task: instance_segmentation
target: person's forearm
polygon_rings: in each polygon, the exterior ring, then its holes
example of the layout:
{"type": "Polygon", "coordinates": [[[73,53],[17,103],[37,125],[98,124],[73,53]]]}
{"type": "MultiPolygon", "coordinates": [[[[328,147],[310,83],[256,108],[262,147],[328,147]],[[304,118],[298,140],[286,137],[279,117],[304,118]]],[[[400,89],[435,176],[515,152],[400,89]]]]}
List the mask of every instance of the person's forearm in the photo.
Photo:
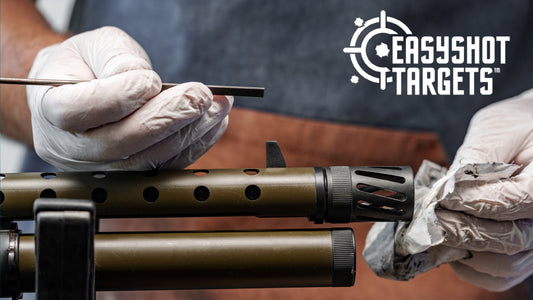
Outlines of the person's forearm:
{"type": "MultiPolygon", "coordinates": [[[[39,50],[49,45],[63,41],[66,38],[54,32],[36,9],[33,0],[0,0],[0,38],[1,42],[0,59],[0,73],[2,77],[27,77],[33,61],[39,50]]],[[[25,87],[16,85],[1,85],[0,90],[0,132],[5,135],[28,145],[33,145],[32,136],[30,112],[27,104],[25,87]]]]}

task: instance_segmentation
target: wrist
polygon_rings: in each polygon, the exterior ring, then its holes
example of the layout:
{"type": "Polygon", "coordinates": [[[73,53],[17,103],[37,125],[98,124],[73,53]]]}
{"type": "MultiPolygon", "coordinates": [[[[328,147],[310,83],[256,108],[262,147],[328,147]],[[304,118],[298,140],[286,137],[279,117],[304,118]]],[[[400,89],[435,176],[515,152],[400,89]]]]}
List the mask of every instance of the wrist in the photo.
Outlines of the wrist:
{"type": "MultiPolygon", "coordinates": [[[[33,1],[25,0],[1,0],[0,5],[0,73],[2,77],[27,77],[29,71],[38,52],[44,47],[64,41],[65,37],[53,31],[35,8],[33,1]]],[[[0,128],[2,133],[28,145],[32,146],[31,120],[26,98],[25,86],[5,85],[0,90],[0,128]]]]}

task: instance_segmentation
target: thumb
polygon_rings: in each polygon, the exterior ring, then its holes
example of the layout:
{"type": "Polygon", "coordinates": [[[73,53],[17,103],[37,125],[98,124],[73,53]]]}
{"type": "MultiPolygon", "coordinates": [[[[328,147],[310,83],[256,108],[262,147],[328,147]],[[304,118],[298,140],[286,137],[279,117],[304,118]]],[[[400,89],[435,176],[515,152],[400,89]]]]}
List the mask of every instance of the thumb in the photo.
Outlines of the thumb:
{"type": "Polygon", "coordinates": [[[140,69],[151,70],[151,64],[148,56],[144,50],[135,40],[122,30],[115,27],[107,26],[95,30],[82,33],[75,36],[68,40],[71,48],[79,54],[94,73],[97,78],[105,78],[131,70],[136,70],[140,69]]]}

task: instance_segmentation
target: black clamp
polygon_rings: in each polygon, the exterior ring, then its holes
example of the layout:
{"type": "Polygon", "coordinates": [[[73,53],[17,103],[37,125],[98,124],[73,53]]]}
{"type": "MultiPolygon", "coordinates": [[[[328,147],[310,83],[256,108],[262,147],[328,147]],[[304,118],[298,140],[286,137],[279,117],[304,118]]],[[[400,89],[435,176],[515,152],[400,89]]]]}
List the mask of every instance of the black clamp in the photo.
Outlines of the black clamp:
{"type": "Polygon", "coordinates": [[[93,201],[43,198],[34,201],[35,237],[36,272],[36,292],[38,300],[59,299],[84,299],[91,300],[95,298],[94,277],[94,244],[95,222],[95,209],[93,201]]]}
{"type": "Polygon", "coordinates": [[[12,297],[12,299],[21,299],[22,295],[20,289],[18,263],[18,250],[20,229],[18,230],[17,224],[12,222],[3,222],[0,225],[0,275],[0,285],[3,289],[0,289],[0,297],[12,297]]]}

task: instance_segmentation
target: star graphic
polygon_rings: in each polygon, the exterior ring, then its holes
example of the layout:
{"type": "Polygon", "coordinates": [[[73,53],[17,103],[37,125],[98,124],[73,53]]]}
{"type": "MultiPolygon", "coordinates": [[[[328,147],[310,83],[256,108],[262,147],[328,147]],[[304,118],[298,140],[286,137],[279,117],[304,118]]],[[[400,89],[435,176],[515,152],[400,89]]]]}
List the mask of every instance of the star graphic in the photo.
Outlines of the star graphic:
{"type": "Polygon", "coordinates": [[[364,20],[360,18],[357,18],[354,22],[354,23],[357,27],[361,27],[364,23],[364,20]]]}
{"type": "Polygon", "coordinates": [[[382,58],[389,55],[390,50],[388,47],[388,45],[382,42],[378,46],[377,45],[375,49],[376,51],[376,55],[381,58],[382,58]]]}

